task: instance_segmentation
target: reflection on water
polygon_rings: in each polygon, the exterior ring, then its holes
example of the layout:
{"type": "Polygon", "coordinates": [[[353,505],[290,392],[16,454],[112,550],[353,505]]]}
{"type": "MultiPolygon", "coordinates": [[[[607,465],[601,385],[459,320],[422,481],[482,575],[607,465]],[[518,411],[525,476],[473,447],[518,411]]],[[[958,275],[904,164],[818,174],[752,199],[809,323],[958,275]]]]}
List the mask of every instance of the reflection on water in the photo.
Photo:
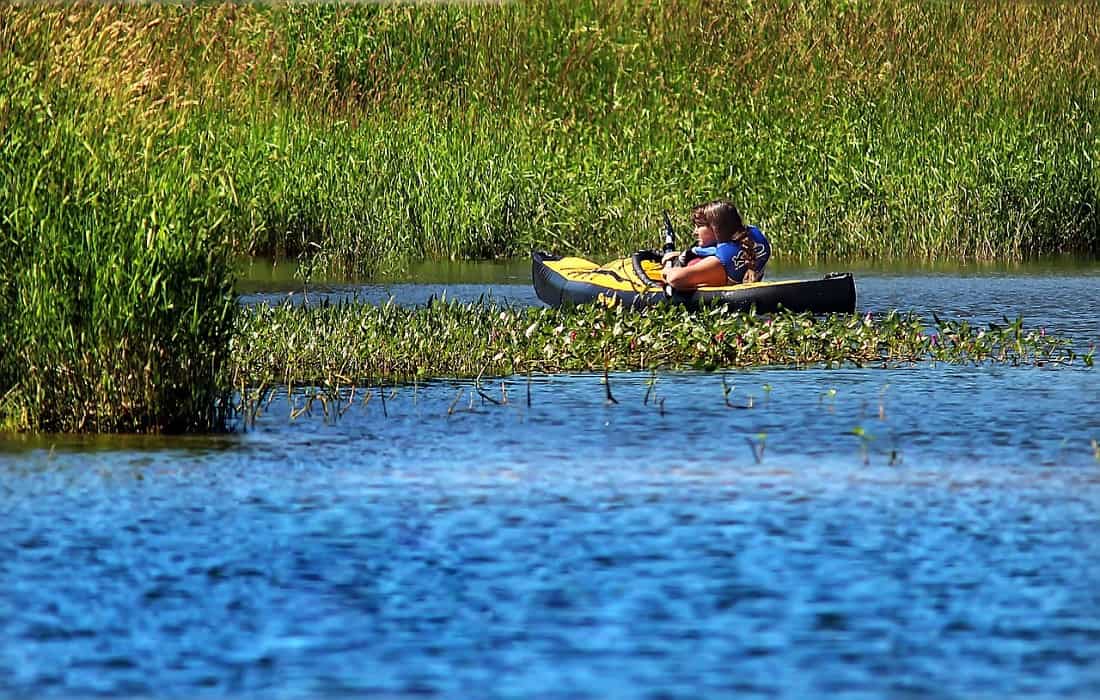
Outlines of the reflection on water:
{"type": "MultiPolygon", "coordinates": [[[[530,283],[531,259],[510,259],[495,261],[456,261],[438,260],[409,262],[397,269],[383,270],[368,278],[327,277],[319,273],[313,273],[308,286],[322,288],[367,285],[380,285],[405,284],[411,281],[434,285],[509,285],[530,283]]],[[[292,291],[301,292],[304,288],[302,267],[295,260],[277,260],[262,258],[248,258],[238,264],[239,275],[238,290],[245,294],[277,291],[285,293],[292,291]]]]}
{"type": "Polygon", "coordinates": [[[623,696],[1096,696],[1100,690],[1100,466],[1088,442],[1100,436],[1100,393],[1091,369],[923,366],[900,370],[758,370],[726,373],[730,404],[717,374],[682,374],[612,374],[610,405],[598,375],[516,378],[482,384],[487,401],[468,383],[440,381],[379,394],[359,394],[341,419],[288,416],[305,398],[279,401],[246,433],[213,439],[102,443],[32,441],[0,451],[0,687],[9,695],[393,695],[618,697],[623,696]]]}

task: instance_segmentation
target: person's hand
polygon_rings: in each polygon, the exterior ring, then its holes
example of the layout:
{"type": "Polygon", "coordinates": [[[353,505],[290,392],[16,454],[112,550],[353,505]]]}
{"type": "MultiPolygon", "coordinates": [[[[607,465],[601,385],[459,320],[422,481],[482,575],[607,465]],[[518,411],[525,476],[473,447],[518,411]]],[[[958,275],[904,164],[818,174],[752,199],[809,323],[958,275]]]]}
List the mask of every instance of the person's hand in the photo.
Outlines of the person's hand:
{"type": "Polygon", "coordinates": [[[662,257],[661,262],[662,266],[669,264],[671,262],[679,260],[680,256],[680,252],[676,251],[665,253],[662,257]]]}
{"type": "Polygon", "coordinates": [[[700,256],[695,253],[694,249],[689,247],[679,254],[678,259],[678,266],[685,267],[693,260],[700,256]]]}

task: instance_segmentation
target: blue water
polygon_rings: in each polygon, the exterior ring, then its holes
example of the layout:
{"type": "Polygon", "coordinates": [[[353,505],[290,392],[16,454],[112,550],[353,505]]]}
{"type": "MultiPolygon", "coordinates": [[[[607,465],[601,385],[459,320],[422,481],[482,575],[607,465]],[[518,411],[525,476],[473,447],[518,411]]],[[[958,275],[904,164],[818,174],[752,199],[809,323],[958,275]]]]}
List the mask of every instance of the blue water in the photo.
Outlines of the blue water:
{"type": "MultiPolygon", "coordinates": [[[[0,441],[0,696],[305,696],[774,697],[1095,697],[1100,695],[1100,465],[1090,441],[1100,439],[1100,394],[1096,371],[1080,367],[923,366],[904,369],[756,370],[721,374],[683,373],[611,375],[611,404],[600,376],[515,377],[482,383],[480,396],[471,383],[443,381],[356,396],[340,418],[319,409],[291,421],[306,396],[277,397],[253,427],[237,435],[180,439],[56,438],[0,441]]],[[[860,309],[876,312],[894,306],[981,320],[1028,309],[1027,323],[1070,335],[1082,348],[1100,338],[1096,277],[882,277],[860,280],[860,309]]]]}

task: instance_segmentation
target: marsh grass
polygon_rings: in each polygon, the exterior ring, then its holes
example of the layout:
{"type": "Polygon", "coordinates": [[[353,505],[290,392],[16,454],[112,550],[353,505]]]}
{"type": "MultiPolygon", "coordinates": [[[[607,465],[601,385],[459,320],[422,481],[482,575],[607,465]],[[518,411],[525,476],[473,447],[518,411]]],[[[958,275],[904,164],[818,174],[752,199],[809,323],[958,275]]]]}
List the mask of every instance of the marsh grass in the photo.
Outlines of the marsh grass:
{"type": "MultiPolygon", "coordinates": [[[[77,119],[110,127],[87,130],[90,146],[116,129],[157,134],[191,153],[190,167],[202,178],[220,172],[200,193],[226,214],[226,227],[239,251],[283,255],[314,254],[327,268],[360,273],[412,257],[479,258],[521,254],[534,247],[564,252],[619,253],[652,244],[662,208],[681,213],[698,200],[728,194],[772,234],[778,252],[788,257],[887,257],[1013,259],[1057,252],[1096,253],[1100,248],[1096,130],[1100,71],[1096,3],[902,3],[675,2],[655,4],[550,1],[501,5],[291,7],[32,5],[0,8],[0,72],[26,74],[36,88],[95,99],[77,119]]],[[[168,186],[177,173],[149,160],[150,186],[168,186]]],[[[141,161],[143,138],[130,142],[130,158],[141,161]]],[[[0,125],[12,117],[0,106],[0,125]]]]}
{"type": "Polygon", "coordinates": [[[176,432],[224,430],[229,397],[225,363],[237,306],[221,212],[204,190],[208,184],[193,167],[189,150],[154,132],[110,131],[108,124],[87,116],[88,105],[77,96],[45,91],[23,73],[0,73],[4,128],[0,135],[0,255],[5,267],[0,283],[0,429],[60,432],[176,432]],[[141,143],[143,157],[134,161],[133,143],[141,143]]]}
{"type": "MultiPolygon", "coordinates": [[[[1024,327],[1021,320],[978,327],[965,321],[933,320],[894,312],[877,319],[856,315],[817,316],[782,313],[767,317],[714,310],[694,315],[676,307],[658,307],[641,313],[591,307],[566,310],[516,308],[435,300],[419,308],[346,303],[314,307],[258,306],[242,312],[232,344],[233,383],[237,388],[305,385],[331,387],[375,386],[433,378],[468,378],[576,371],[600,373],[625,370],[654,372],[645,399],[655,401],[656,371],[691,368],[712,371],[727,367],[776,366],[906,365],[917,362],[1031,364],[1072,364],[1083,360],[1066,340],[1024,327]]],[[[610,382],[605,381],[606,399],[613,401],[610,382]]],[[[722,386],[727,405],[736,406],[729,401],[728,385],[722,386]]],[[[832,401],[836,390],[822,395],[832,401]]]]}

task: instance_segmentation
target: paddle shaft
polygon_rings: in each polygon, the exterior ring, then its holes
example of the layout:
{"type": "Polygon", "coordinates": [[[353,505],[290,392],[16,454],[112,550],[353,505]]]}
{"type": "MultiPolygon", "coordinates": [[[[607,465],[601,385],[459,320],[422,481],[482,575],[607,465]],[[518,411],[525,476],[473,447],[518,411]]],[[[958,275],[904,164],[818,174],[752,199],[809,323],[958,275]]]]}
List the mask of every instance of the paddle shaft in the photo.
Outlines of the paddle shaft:
{"type": "Polygon", "coordinates": [[[670,220],[667,210],[663,212],[664,228],[664,243],[663,250],[665,253],[675,251],[675,233],[670,220]]]}

